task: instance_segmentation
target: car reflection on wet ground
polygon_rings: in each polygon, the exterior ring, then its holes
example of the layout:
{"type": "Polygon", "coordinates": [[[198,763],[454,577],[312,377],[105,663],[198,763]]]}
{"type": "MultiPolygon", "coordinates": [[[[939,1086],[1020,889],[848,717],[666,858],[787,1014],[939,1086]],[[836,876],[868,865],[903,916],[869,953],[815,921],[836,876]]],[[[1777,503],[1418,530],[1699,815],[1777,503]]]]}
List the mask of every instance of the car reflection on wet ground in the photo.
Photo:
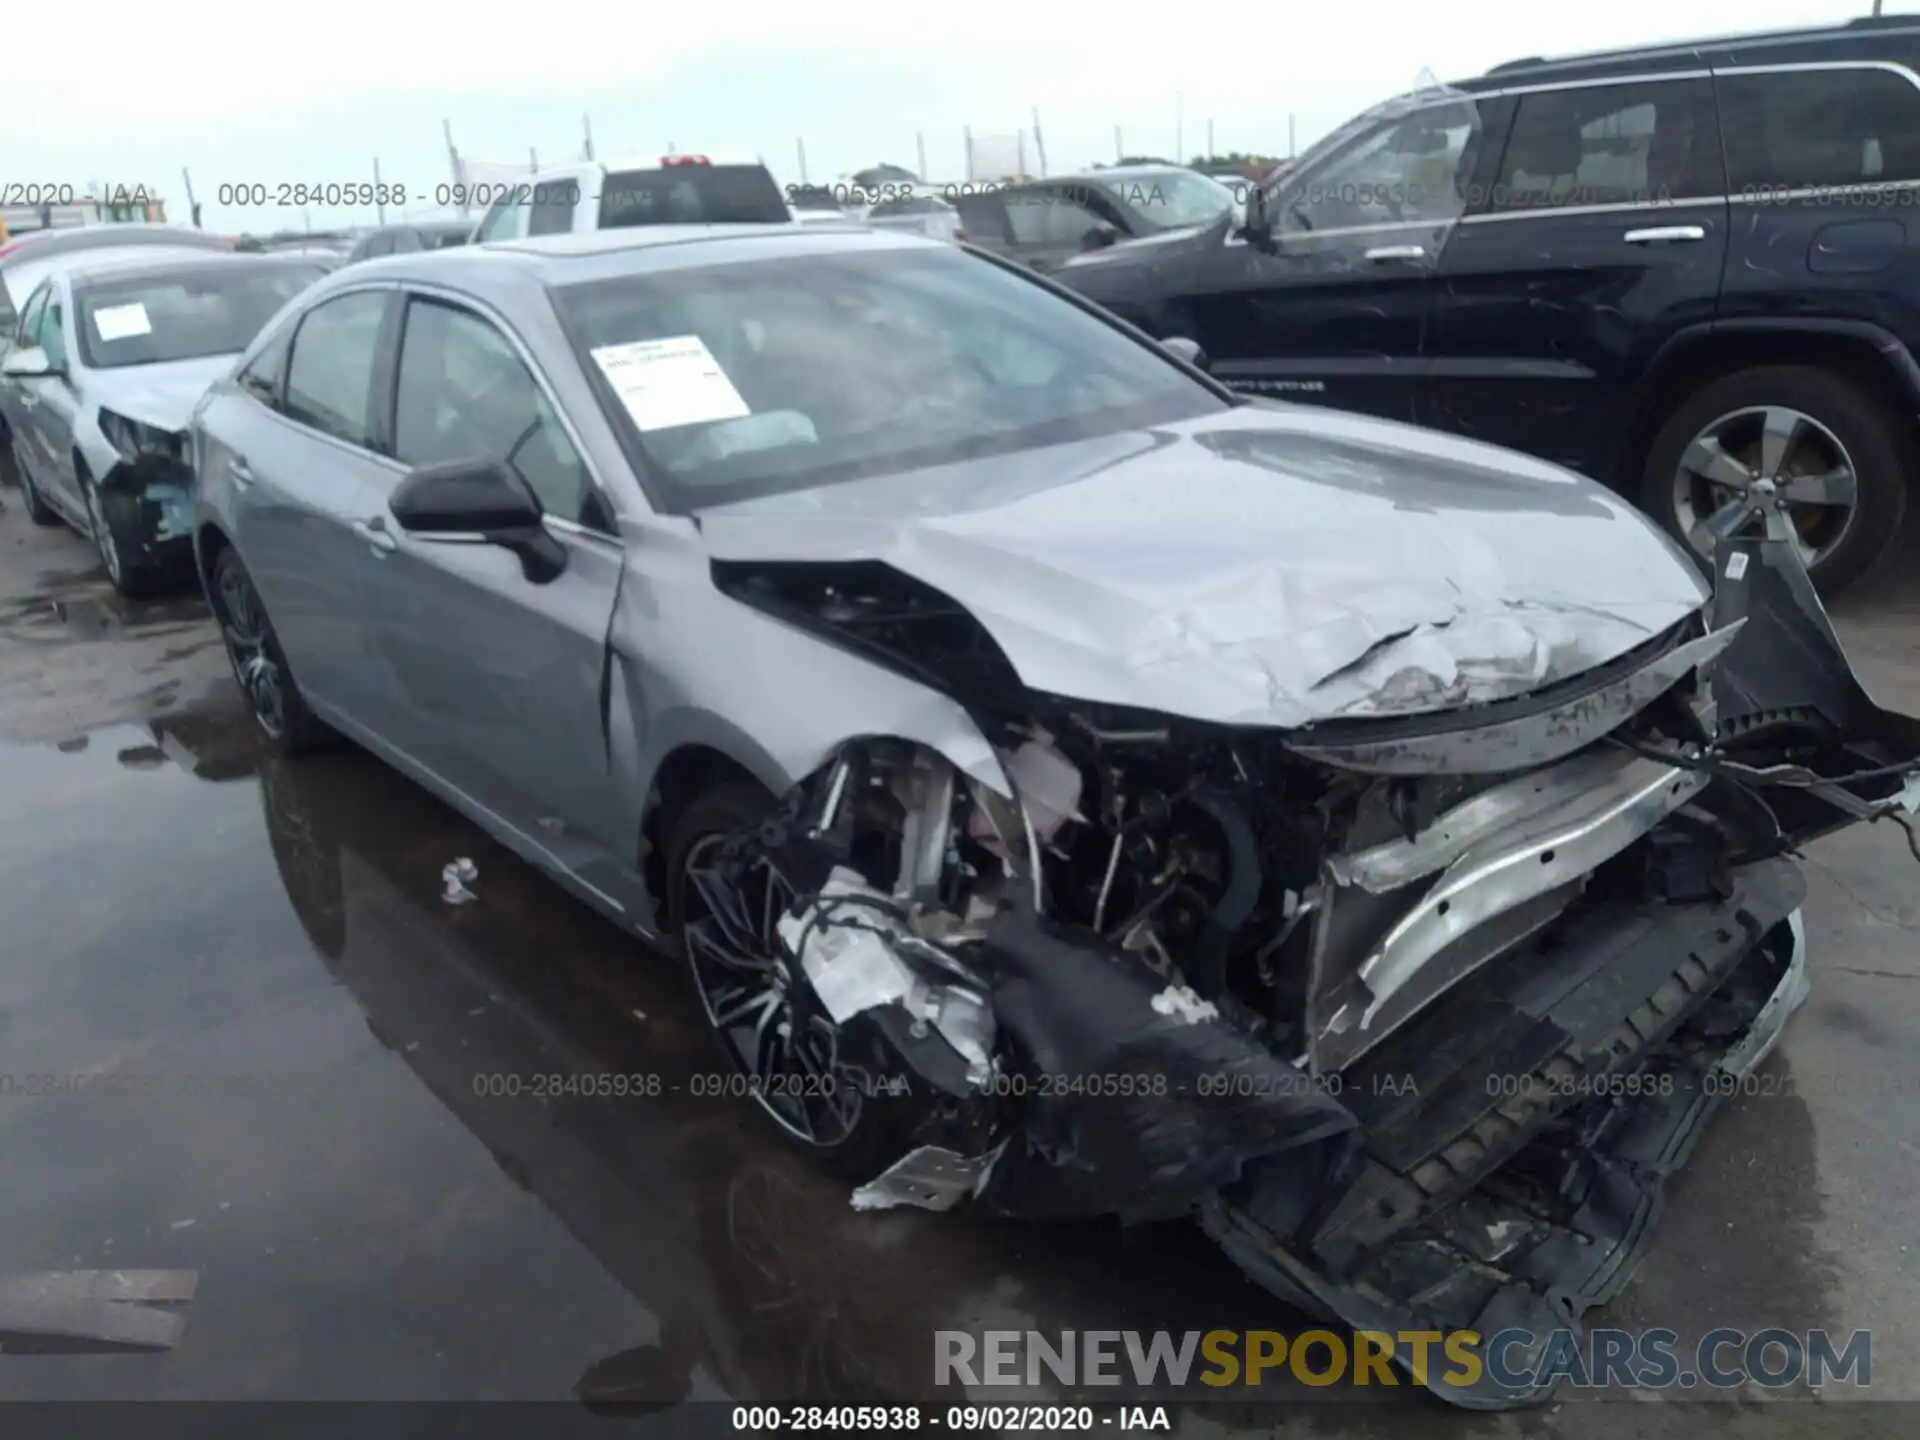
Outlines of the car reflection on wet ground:
{"type": "MultiPolygon", "coordinates": [[[[960,1401],[932,1387],[935,1330],[1307,1329],[1308,1323],[1251,1286],[1189,1226],[992,1224],[917,1212],[856,1213],[846,1189],[786,1153],[742,1101],[698,1093],[722,1068],[677,967],[604,922],[395,772],[353,749],[292,763],[269,760],[254,739],[208,623],[190,598],[122,610],[69,535],[29,531],[12,505],[0,517],[0,1064],[2,1272],[151,1269],[198,1272],[182,1343],[165,1353],[50,1354],[29,1335],[0,1335],[0,1398],[573,1399],[671,1406],[683,1400],[960,1401]],[[473,903],[443,900],[442,869],[460,856],[474,862],[473,903]],[[625,1097],[569,1094],[587,1076],[627,1076],[625,1097]]],[[[1820,846],[1810,875],[1815,994],[1768,1068],[1776,1090],[1738,1102],[1707,1135],[1638,1280],[1608,1318],[1623,1325],[1874,1328],[1874,1394],[1916,1397],[1911,1196],[1920,1177],[1920,1062],[1911,997],[1920,899],[1898,834],[1853,832],[1820,846]]],[[[1896,1411],[1862,1404],[1563,1404],[1549,1418],[1458,1415],[1416,1390],[1310,1389],[1271,1378],[1186,1421],[1198,1432],[1402,1435],[1858,1433],[1896,1411]]],[[[1907,707],[1920,703],[1920,607],[1899,593],[1870,600],[1847,629],[1869,679],[1907,707]]]]}

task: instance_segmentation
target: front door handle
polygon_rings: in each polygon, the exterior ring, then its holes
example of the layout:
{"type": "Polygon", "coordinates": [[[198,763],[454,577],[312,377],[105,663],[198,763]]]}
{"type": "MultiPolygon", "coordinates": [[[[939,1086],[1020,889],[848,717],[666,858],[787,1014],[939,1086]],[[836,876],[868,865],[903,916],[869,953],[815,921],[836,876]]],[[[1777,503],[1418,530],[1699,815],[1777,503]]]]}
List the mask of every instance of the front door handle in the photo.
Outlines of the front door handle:
{"type": "Polygon", "coordinates": [[[1424,247],[1417,245],[1386,246],[1369,249],[1364,252],[1364,259],[1373,262],[1379,262],[1395,260],[1416,260],[1423,259],[1426,253],[1424,247]]]}
{"type": "Polygon", "coordinates": [[[368,543],[376,554],[384,555],[397,549],[398,542],[395,536],[386,529],[384,519],[376,516],[371,520],[353,522],[352,527],[355,533],[368,543]]]}
{"type": "Polygon", "coordinates": [[[244,458],[237,455],[231,455],[228,462],[228,475],[238,489],[245,490],[254,483],[254,475],[244,458]]]}
{"type": "Polygon", "coordinates": [[[1704,240],[1706,233],[1704,227],[1695,225],[1675,225],[1632,230],[1625,233],[1623,237],[1628,244],[1650,244],[1696,242],[1704,240]]]}

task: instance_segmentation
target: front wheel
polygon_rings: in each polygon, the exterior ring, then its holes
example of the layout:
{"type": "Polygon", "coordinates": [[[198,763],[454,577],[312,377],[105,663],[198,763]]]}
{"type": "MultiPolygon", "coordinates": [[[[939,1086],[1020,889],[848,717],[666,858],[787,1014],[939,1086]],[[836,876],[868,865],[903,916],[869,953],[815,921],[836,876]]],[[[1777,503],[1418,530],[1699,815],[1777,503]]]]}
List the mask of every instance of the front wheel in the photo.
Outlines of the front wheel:
{"type": "Polygon", "coordinates": [[[109,580],[116,592],[129,599],[145,598],[155,590],[155,578],[151,570],[134,562],[130,538],[117,527],[111,511],[91,477],[83,472],[78,477],[88,515],[91,535],[109,580]]]}
{"type": "Polygon", "coordinates": [[[1665,422],[1649,450],[1642,475],[1642,504],[1654,518],[1702,558],[1707,553],[1700,528],[1717,512],[1740,499],[1758,479],[1772,480],[1785,500],[1801,558],[1822,594],[1834,595],[1864,575],[1896,541],[1906,511],[1909,444],[1899,418],[1871,391],[1839,372],[1810,366],[1769,366],[1738,372],[1706,385],[1683,402],[1665,422]]]}
{"type": "Polygon", "coordinates": [[[699,1001],[728,1070],[713,1078],[713,1090],[751,1100],[787,1143],[829,1171],[850,1178],[869,1180],[903,1151],[899,1097],[879,1093],[872,1080],[886,1068],[878,1037],[867,1033],[856,1015],[845,1028],[835,1023],[819,1004],[802,969],[778,934],[777,923],[795,903],[795,890],[765,849],[733,840],[774,814],[775,801],[755,783],[727,782],[695,798],[670,822],[665,844],[668,922],[680,940],[699,1001]]]}

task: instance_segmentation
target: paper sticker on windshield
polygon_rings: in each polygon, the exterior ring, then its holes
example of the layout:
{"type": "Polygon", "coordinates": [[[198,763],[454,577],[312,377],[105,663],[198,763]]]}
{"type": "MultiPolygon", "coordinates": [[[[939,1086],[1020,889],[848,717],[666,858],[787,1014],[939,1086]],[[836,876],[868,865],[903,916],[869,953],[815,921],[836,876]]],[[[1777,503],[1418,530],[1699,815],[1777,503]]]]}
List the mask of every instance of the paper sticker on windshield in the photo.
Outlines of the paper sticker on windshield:
{"type": "Polygon", "coordinates": [[[143,302],[98,308],[91,312],[93,324],[100,340],[107,342],[151,334],[152,327],[143,302]]]}
{"type": "Polygon", "coordinates": [[[591,353],[639,430],[644,432],[745,417],[752,412],[703,340],[696,334],[596,348],[591,353]]]}

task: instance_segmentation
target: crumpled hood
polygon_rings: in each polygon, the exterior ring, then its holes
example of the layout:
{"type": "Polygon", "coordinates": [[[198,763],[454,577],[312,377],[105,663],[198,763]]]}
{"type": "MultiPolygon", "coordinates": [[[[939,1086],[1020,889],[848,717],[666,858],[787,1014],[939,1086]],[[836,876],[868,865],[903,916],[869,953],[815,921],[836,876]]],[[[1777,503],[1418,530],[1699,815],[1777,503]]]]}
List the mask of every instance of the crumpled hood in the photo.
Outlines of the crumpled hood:
{"type": "Polygon", "coordinates": [[[1515,696],[1608,662],[1698,610],[1709,592],[1676,545],[1635,510],[1592,481],[1527,456],[1422,429],[1329,410],[1266,403],[1180,424],[870,480],[849,482],[706,511],[699,518],[712,557],[731,560],[882,560],[967,606],[996,639],[1026,685],[1041,691],[1217,722],[1293,727],[1329,718],[1424,713],[1515,696]]]}
{"type": "Polygon", "coordinates": [[[238,352],[209,357],[88,371],[86,381],[88,398],[105,408],[137,421],[171,431],[187,430],[193,408],[212,384],[228,375],[239,357],[238,352]]]}

